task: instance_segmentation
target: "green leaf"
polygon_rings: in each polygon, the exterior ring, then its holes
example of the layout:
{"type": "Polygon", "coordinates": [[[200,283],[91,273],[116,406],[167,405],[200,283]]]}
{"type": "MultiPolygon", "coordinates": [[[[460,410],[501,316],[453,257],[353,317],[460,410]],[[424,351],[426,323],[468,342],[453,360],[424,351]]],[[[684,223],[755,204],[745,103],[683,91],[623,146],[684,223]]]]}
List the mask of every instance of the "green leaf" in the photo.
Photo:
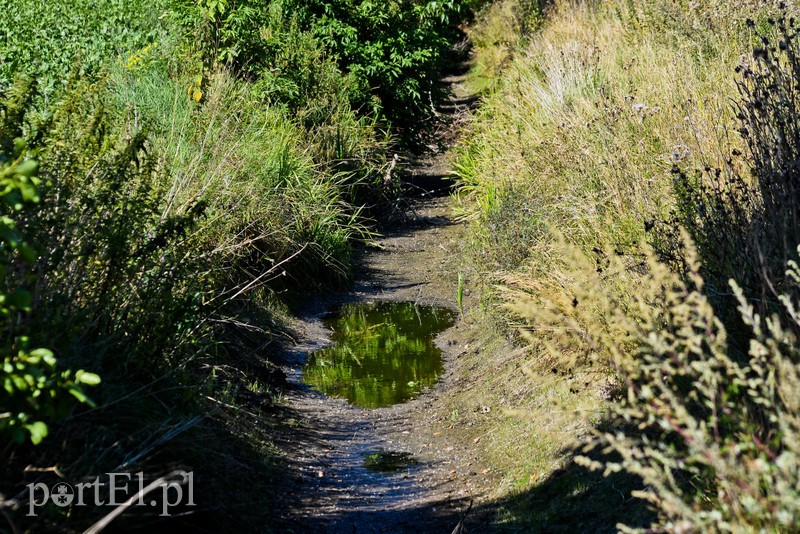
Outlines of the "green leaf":
{"type": "Polygon", "coordinates": [[[14,152],[15,156],[20,156],[27,147],[27,145],[24,139],[20,137],[16,137],[13,142],[14,146],[14,152]]]}
{"type": "Polygon", "coordinates": [[[38,445],[48,434],[48,428],[46,424],[40,421],[38,421],[31,424],[27,424],[23,426],[30,432],[30,439],[34,445],[38,445]]]}
{"type": "Polygon", "coordinates": [[[51,350],[43,348],[38,348],[30,352],[30,355],[41,359],[51,367],[54,367],[56,363],[56,359],[51,350]]]}
{"type": "Polygon", "coordinates": [[[27,385],[23,378],[17,375],[12,375],[11,378],[14,384],[15,388],[19,391],[23,391],[27,390],[27,385]]]}
{"type": "Polygon", "coordinates": [[[79,402],[84,403],[88,403],[89,399],[81,389],[74,387],[69,388],[69,393],[73,395],[79,402]]]}
{"type": "Polygon", "coordinates": [[[77,370],[75,377],[76,382],[77,382],[92,386],[99,384],[101,381],[100,377],[97,374],[83,371],[84,370],[77,370]]]}
{"type": "Polygon", "coordinates": [[[14,385],[12,380],[8,377],[7,376],[4,380],[4,388],[9,395],[13,395],[15,391],[14,385]]]}
{"type": "Polygon", "coordinates": [[[27,160],[19,164],[14,167],[14,172],[19,175],[27,177],[31,177],[35,175],[38,171],[39,165],[37,161],[33,160],[27,160]]]}

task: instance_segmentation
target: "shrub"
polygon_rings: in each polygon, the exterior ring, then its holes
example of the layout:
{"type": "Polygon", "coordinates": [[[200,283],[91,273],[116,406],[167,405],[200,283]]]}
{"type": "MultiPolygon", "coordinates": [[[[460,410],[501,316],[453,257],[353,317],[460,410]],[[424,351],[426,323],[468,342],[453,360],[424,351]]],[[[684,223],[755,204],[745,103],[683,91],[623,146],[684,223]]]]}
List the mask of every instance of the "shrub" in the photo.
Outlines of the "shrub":
{"type": "MultiPolygon", "coordinates": [[[[774,315],[766,318],[757,314],[736,283],[732,282],[742,319],[749,329],[750,343],[749,361],[743,365],[730,357],[726,332],[704,293],[697,260],[689,250],[689,284],[677,279],[662,268],[655,268],[651,286],[663,288],[660,297],[665,306],[653,308],[650,301],[640,302],[655,312],[644,321],[620,320],[636,348],[632,357],[615,360],[616,368],[627,390],[619,404],[613,404],[606,431],[597,431],[599,440],[588,447],[607,447],[619,455],[620,460],[602,464],[584,457],[581,462],[607,473],[625,470],[641,477],[646,488],[639,495],[654,504],[661,514],[659,529],[729,532],[780,531],[792,526],[800,515],[800,472],[797,465],[800,424],[800,406],[795,389],[800,375],[800,361],[795,334],[797,322],[791,325],[774,315]]],[[[780,298],[785,318],[794,316],[796,301],[785,295],[780,298]]],[[[796,288],[800,273],[794,263],[787,274],[796,288]]]]}
{"type": "Polygon", "coordinates": [[[285,0],[265,4],[249,0],[234,2],[212,0],[201,4],[201,11],[208,22],[202,42],[207,65],[216,60],[232,65],[239,73],[255,82],[255,86],[267,101],[284,104],[293,110],[302,109],[331,94],[338,94],[346,98],[351,106],[365,113],[383,114],[394,125],[413,129],[418,119],[431,115],[431,105],[438,93],[437,77],[445,54],[455,35],[450,28],[468,15],[470,4],[462,0],[397,2],[378,3],[347,0],[324,2],[313,0],[285,0]]]}
{"type": "Polygon", "coordinates": [[[3,388],[0,392],[0,405],[4,411],[0,415],[0,434],[20,444],[28,434],[33,444],[39,444],[48,433],[47,421],[64,419],[75,400],[94,406],[93,402],[84,394],[82,386],[96,385],[100,380],[97,375],[80,370],[73,375],[71,371],[56,368],[56,359],[52,351],[44,348],[30,349],[30,336],[38,337],[39,332],[30,332],[25,320],[31,310],[32,298],[28,287],[36,281],[30,265],[36,261],[36,253],[23,236],[18,219],[24,218],[25,209],[39,202],[38,187],[41,182],[38,176],[38,163],[30,157],[26,144],[20,136],[20,122],[27,99],[30,80],[19,81],[13,96],[0,105],[0,281],[0,352],[3,358],[0,374],[3,388]]]}
{"type": "MultiPolygon", "coordinates": [[[[735,106],[741,135],[746,146],[743,153],[735,139],[722,145],[725,152],[719,166],[707,163],[703,171],[689,172],[677,165],[673,169],[677,208],[673,217],[655,226],[650,238],[663,258],[679,270],[685,269],[681,244],[676,228],[681,225],[688,229],[700,251],[707,291],[719,314],[730,327],[737,324],[737,314],[731,312],[736,306],[726,285],[729,278],[737,278],[746,296],[758,300],[760,313],[765,314],[780,309],[778,296],[787,292],[793,294],[794,286],[787,285],[783,269],[787,262],[796,259],[796,243],[800,242],[799,220],[800,192],[797,162],[800,155],[800,102],[798,98],[800,67],[797,58],[796,29],[786,15],[768,21],[773,27],[770,37],[761,36],[752,56],[735,69],[741,77],[737,84],[740,98],[735,106]]],[[[752,27],[756,24],[749,19],[747,24],[752,27]]]]}
{"type": "Polygon", "coordinates": [[[68,357],[83,359],[88,352],[99,365],[113,346],[112,369],[122,364],[157,373],[160,367],[152,362],[152,354],[162,354],[158,361],[169,366],[165,358],[181,341],[181,326],[198,313],[198,305],[206,291],[207,271],[191,251],[190,233],[204,212],[204,203],[198,200],[179,213],[165,214],[162,207],[166,182],[161,177],[170,172],[159,159],[143,132],[126,132],[114,111],[102,104],[103,87],[81,83],[69,90],[48,123],[34,127],[41,130],[38,151],[41,163],[41,177],[47,184],[42,190],[43,203],[23,221],[36,247],[45,251],[36,262],[37,283],[33,295],[34,323],[39,335],[68,357]],[[184,273],[197,269],[191,278],[184,273]]]}
{"type": "MultiPolygon", "coordinates": [[[[579,463],[608,474],[625,471],[641,478],[643,489],[633,494],[650,502],[659,513],[658,523],[651,526],[653,531],[708,531],[719,532],[782,531],[795,523],[799,514],[800,471],[797,467],[800,409],[795,386],[800,376],[800,355],[795,334],[797,301],[785,295],[780,297],[784,317],[758,315],[736,282],[731,282],[751,346],[745,362],[731,356],[728,332],[707,297],[700,272],[700,260],[691,241],[686,241],[687,276],[677,275],[651,255],[636,294],[625,296],[610,290],[602,275],[585,276],[565,295],[536,292],[537,298],[515,280],[506,293],[512,310],[534,328],[530,332],[554,331],[551,354],[562,364],[566,355],[577,351],[575,365],[610,369],[618,385],[613,402],[607,403],[607,415],[584,442],[584,454],[600,447],[605,452],[601,461],[595,453],[578,457],[579,463]]],[[[594,261],[572,247],[561,244],[565,261],[573,265],[575,273],[584,273],[594,261]]],[[[786,275],[794,286],[800,281],[797,264],[791,263],[786,275]]],[[[610,260],[607,272],[617,272],[627,268],[618,258],[610,260]]]]}

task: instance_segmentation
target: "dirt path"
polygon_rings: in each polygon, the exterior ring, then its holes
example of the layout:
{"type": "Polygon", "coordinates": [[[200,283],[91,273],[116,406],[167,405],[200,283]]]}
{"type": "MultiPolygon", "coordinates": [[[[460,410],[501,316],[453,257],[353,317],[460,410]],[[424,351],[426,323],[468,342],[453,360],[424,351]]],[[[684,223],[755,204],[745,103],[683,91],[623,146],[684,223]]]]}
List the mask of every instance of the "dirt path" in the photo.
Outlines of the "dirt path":
{"type": "MultiPolygon", "coordinates": [[[[292,460],[302,497],[293,512],[295,520],[314,532],[419,532],[422,524],[425,532],[451,532],[472,499],[479,501],[485,494],[484,485],[490,481],[470,453],[469,443],[454,443],[439,430],[446,423],[438,419],[435,405],[452,385],[448,371],[437,387],[416,399],[394,407],[366,410],[350,406],[346,401],[329,398],[301,384],[299,368],[308,353],[325,345],[328,336],[319,319],[330,306],[342,301],[397,300],[454,307],[455,277],[452,262],[458,253],[462,228],[451,220],[449,199],[434,199],[418,203],[414,220],[397,232],[381,239],[382,251],[367,251],[355,292],[323,303],[317,311],[304,318],[304,342],[291,349],[287,377],[294,388],[289,394],[289,402],[306,434],[303,444],[295,445],[298,455],[292,460]],[[419,463],[395,473],[376,473],[363,467],[364,453],[387,450],[411,454],[419,463]]],[[[456,326],[437,338],[437,345],[443,349],[446,369],[452,368],[462,349],[457,340],[460,326],[456,326]]]]}
{"type": "MultiPolygon", "coordinates": [[[[473,500],[477,503],[485,498],[492,483],[488,470],[481,468],[469,445],[443,429],[448,428],[437,407],[453,385],[452,371],[463,350],[459,323],[436,339],[443,352],[446,372],[438,385],[418,398],[397,406],[368,410],[350,406],[346,401],[327,397],[302,383],[300,368],[309,353],[326,345],[327,333],[320,318],[335,305],[344,302],[382,300],[406,301],[455,308],[455,295],[464,228],[453,219],[450,197],[428,195],[414,202],[407,221],[378,239],[379,246],[362,252],[353,292],[332,296],[311,306],[302,319],[302,341],[288,351],[284,371],[292,387],[287,397],[298,429],[285,444],[297,452],[291,460],[292,479],[290,503],[286,519],[302,532],[452,532],[473,500]],[[411,454],[417,462],[393,473],[378,473],[364,468],[364,454],[380,450],[411,454]]],[[[434,151],[426,157],[412,161],[406,168],[406,179],[416,186],[437,189],[445,186],[449,171],[446,152],[434,151]]],[[[461,85],[462,77],[448,78],[453,94],[448,112],[456,114],[454,126],[440,133],[445,146],[454,143],[453,133],[471,100],[461,85]]]]}

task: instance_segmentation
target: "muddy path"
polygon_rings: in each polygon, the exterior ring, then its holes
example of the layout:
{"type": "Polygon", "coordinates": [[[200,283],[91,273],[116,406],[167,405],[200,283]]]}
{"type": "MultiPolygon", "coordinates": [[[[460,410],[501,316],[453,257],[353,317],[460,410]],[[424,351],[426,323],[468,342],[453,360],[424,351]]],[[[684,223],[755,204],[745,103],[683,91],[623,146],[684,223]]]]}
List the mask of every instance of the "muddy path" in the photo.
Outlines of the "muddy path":
{"type": "Polygon", "coordinates": [[[437,338],[437,346],[443,350],[445,373],[438,384],[416,399],[395,406],[368,410],[352,406],[344,400],[330,398],[302,383],[300,369],[308,354],[328,344],[328,334],[321,321],[322,316],[339,302],[386,300],[407,301],[454,308],[456,280],[451,264],[457,256],[462,228],[452,221],[449,199],[419,201],[415,207],[416,216],[400,230],[381,239],[382,249],[366,251],[354,292],[329,299],[303,318],[303,342],[290,349],[285,370],[291,388],[287,400],[296,415],[303,439],[293,445],[295,452],[292,463],[299,498],[293,507],[290,519],[307,532],[421,532],[451,532],[472,500],[479,501],[484,497],[489,479],[470,452],[470,443],[460,443],[442,431],[443,422],[435,405],[451,386],[450,373],[464,347],[458,342],[460,325],[456,325],[437,338]],[[413,458],[413,462],[392,473],[371,471],[364,466],[365,455],[378,451],[404,453],[413,458]]]}
{"type": "MultiPolygon", "coordinates": [[[[303,532],[391,533],[408,532],[452,532],[461,520],[472,529],[481,519],[464,515],[473,501],[477,504],[487,498],[493,475],[481,466],[470,447],[473,443],[458,439],[458,432],[449,432],[440,404],[454,385],[453,370],[465,349],[459,322],[436,338],[436,345],[442,350],[445,371],[438,384],[410,401],[385,408],[365,409],[350,405],[344,400],[328,397],[301,382],[301,368],[310,353],[329,344],[329,335],[321,318],[337,305],[346,302],[401,301],[456,309],[456,291],[464,229],[455,219],[447,190],[450,171],[446,146],[451,146],[474,98],[463,88],[461,75],[448,78],[452,95],[442,112],[451,114],[450,126],[438,133],[439,143],[423,156],[402,158],[398,169],[414,190],[425,192],[412,201],[405,221],[386,231],[373,247],[361,251],[353,291],[327,296],[311,304],[301,316],[299,343],[287,349],[283,369],[290,385],[286,398],[295,428],[279,446],[290,452],[290,479],[283,516],[292,531],[303,532]],[[382,451],[402,456],[404,462],[392,472],[367,469],[364,456],[382,451]]],[[[470,305],[470,295],[465,295],[465,307],[470,305]]]]}

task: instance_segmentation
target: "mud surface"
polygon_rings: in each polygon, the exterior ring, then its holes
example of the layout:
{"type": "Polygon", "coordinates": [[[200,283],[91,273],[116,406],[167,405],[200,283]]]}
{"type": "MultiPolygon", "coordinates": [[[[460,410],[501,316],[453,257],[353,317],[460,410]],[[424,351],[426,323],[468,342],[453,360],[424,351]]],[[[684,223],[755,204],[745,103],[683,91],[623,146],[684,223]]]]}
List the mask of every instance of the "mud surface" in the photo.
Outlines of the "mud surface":
{"type": "MultiPolygon", "coordinates": [[[[463,520],[468,529],[481,532],[482,518],[472,515],[463,518],[472,500],[478,506],[495,486],[492,473],[480,465],[472,449],[473,439],[461,439],[458,431],[443,415],[442,402],[456,385],[452,373],[466,349],[460,333],[465,328],[458,322],[435,340],[443,352],[445,372],[439,383],[418,397],[399,405],[368,410],[354,407],[343,400],[328,398],[301,382],[301,368],[309,353],[325,346],[329,340],[321,318],[338,303],[358,301],[407,301],[456,309],[456,292],[464,229],[454,218],[449,196],[436,196],[447,190],[449,169],[446,151],[433,148],[425,158],[406,158],[405,179],[429,192],[412,203],[405,220],[376,240],[378,245],[362,251],[353,292],[330,296],[311,304],[301,318],[302,340],[287,351],[284,370],[291,386],[287,402],[295,417],[296,429],[282,446],[296,451],[291,459],[291,484],[286,488],[288,501],[284,518],[298,532],[360,533],[451,532],[463,520]],[[411,460],[392,469],[375,469],[364,460],[379,453],[411,460]]],[[[458,125],[469,101],[456,77],[449,80],[453,88],[450,113],[456,115],[451,127],[439,135],[445,146],[453,143],[458,125]]],[[[472,304],[467,293],[464,303],[467,308],[472,304]]]]}
{"type": "MultiPolygon", "coordinates": [[[[341,301],[397,300],[454,308],[458,268],[453,264],[461,245],[461,227],[452,220],[449,198],[419,201],[415,207],[416,215],[408,224],[380,240],[381,249],[365,251],[360,274],[354,293],[335,296],[312,307],[303,319],[304,341],[291,349],[284,369],[293,388],[289,395],[289,404],[297,415],[300,440],[292,446],[297,452],[292,464],[297,484],[291,490],[297,498],[287,519],[310,532],[452,532],[472,500],[479,502],[486,497],[492,482],[491,474],[481,467],[470,450],[471,442],[461,442],[437,409],[440,400],[452,386],[451,372],[463,350],[459,340],[459,324],[437,337],[437,344],[444,352],[445,374],[438,384],[417,398],[403,404],[370,410],[353,407],[343,400],[329,398],[301,383],[300,367],[309,353],[324,346],[329,338],[320,318],[331,308],[341,301]],[[365,465],[365,456],[381,452],[406,453],[414,460],[395,470],[374,470],[365,465]]],[[[467,516],[467,525],[480,520],[467,516]]]]}

